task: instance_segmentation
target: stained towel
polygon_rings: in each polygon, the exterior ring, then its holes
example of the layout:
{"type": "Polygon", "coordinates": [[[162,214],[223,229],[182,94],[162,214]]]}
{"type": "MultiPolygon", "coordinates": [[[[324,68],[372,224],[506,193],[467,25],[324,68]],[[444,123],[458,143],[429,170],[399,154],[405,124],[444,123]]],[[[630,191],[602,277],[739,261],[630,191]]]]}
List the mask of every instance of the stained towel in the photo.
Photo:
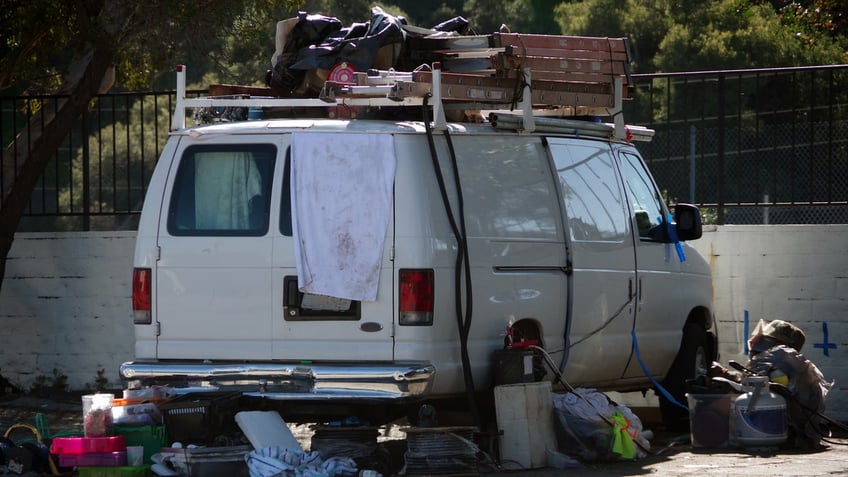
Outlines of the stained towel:
{"type": "Polygon", "coordinates": [[[347,134],[299,132],[292,134],[291,161],[293,235],[299,286],[302,292],[363,301],[375,301],[377,294],[385,238],[391,212],[393,183],[396,165],[393,136],[383,134],[347,134]]]}

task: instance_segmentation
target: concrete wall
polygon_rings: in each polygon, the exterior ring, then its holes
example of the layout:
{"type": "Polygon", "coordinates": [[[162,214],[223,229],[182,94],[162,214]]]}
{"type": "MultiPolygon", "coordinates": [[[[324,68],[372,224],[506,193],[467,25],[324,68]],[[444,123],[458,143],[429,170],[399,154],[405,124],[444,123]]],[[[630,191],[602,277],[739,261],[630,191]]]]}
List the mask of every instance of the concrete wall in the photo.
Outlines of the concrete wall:
{"type": "MultiPolygon", "coordinates": [[[[131,311],[131,273],[135,232],[101,232],[93,233],[18,233],[9,258],[0,298],[0,375],[20,387],[29,388],[38,378],[52,380],[54,369],[67,376],[71,389],[93,387],[99,368],[116,388],[121,384],[116,370],[121,362],[134,358],[131,311]]],[[[845,359],[845,349],[848,344],[848,225],[823,226],[731,226],[709,227],[702,239],[691,243],[710,261],[714,276],[715,304],[721,342],[720,351],[723,363],[730,359],[746,362],[744,341],[759,319],[787,319],[802,328],[808,337],[804,352],[835,385],[828,399],[828,415],[848,421],[848,363],[845,359]]]]}
{"type": "Polygon", "coordinates": [[[119,388],[120,382],[117,368],[121,362],[132,359],[134,339],[131,312],[131,280],[135,232],[93,232],[89,233],[17,233],[7,262],[5,276],[0,293],[0,376],[17,386],[28,390],[38,378],[51,385],[54,379],[54,369],[66,376],[70,389],[79,390],[94,386],[98,369],[104,369],[104,377],[119,388]]]}

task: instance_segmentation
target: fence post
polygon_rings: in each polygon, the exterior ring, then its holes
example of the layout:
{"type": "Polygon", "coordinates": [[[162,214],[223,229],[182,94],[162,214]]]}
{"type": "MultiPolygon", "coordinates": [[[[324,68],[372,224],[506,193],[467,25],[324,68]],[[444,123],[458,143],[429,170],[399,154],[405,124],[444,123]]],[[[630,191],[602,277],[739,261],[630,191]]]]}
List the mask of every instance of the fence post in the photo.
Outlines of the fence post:
{"type": "Polygon", "coordinates": [[[717,225],[724,225],[725,221],[724,204],[724,180],[725,158],[725,94],[725,76],[722,72],[718,77],[718,102],[717,109],[718,133],[719,131],[717,157],[718,162],[717,167],[717,201],[717,225]]]}
{"type": "Polygon", "coordinates": [[[86,107],[82,114],[81,129],[82,157],[83,200],[83,204],[82,227],[84,231],[90,231],[90,175],[89,166],[90,162],[89,145],[89,140],[88,111],[86,107]]]}
{"type": "Polygon", "coordinates": [[[695,204],[695,191],[696,183],[695,179],[696,175],[696,156],[695,158],[696,150],[696,125],[690,125],[690,151],[689,187],[689,204],[695,204]]]}

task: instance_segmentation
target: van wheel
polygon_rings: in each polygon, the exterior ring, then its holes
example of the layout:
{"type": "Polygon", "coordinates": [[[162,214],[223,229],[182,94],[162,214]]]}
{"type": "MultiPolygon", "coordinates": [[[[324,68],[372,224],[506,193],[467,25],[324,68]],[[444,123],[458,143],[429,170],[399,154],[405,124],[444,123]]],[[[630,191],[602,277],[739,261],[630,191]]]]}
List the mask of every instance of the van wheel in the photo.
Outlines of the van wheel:
{"type": "MultiPolygon", "coordinates": [[[[700,325],[691,323],[684,326],[680,349],[666,377],[661,384],[678,403],[686,406],[686,381],[707,374],[709,367],[709,348],[707,331],[700,325]]],[[[659,401],[663,423],[668,430],[678,432],[687,432],[689,428],[689,411],[670,401],[662,394],[660,394],[659,401]]]]}

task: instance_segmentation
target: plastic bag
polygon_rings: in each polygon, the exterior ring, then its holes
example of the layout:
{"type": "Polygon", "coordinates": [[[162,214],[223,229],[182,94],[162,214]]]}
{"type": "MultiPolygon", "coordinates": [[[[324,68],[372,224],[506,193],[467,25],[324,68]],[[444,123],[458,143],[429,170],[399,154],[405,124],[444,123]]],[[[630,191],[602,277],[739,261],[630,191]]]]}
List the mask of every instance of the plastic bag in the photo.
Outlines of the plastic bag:
{"type": "Polygon", "coordinates": [[[600,461],[641,458],[647,455],[645,449],[649,448],[648,434],[642,432],[642,421],[627,407],[618,405],[603,394],[593,389],[580,388],[570,393],[554,395],[555,421],[554,426],[558,444],[558,449],[562,452],[584,461],[600,461]]]}

